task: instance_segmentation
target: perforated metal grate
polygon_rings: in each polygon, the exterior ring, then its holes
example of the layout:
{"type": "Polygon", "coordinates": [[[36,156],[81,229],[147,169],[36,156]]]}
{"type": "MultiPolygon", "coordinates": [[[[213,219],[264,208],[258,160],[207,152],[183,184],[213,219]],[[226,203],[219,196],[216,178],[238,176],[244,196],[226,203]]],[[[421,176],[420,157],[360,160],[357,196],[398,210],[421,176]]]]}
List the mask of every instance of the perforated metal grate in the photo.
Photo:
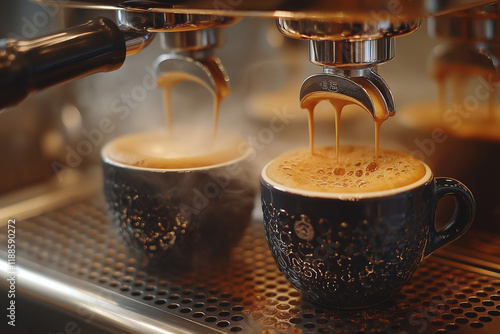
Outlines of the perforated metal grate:
{"type": "MultiPolygon", "coordinates": [[[[308,333],[463,333],[467,331],[473,333],[494,332],[500,325],[500,279],[493,274],[480,274],[456,264],[443,263],[439,258],[434,256],[424,262],[407,286],[392,300],[374,308],[353,311],[324,309],[307,301],[295,290],[279,272],[268,249],[261,222],[253,224],[239,245],[234,249],[231,262],[200,271],[185,273],[142,267],[140,262],[130,254],[112,230],[103,203],[103,199],[82,202],[18,223],[16,240],[18,247],[18,256],[126,296],[140,303],[169,312],[220,331],[269,334],[286,332],[295,334],[308,333]]],[[[2,240],[2,247],[7,244],[2,240]]]]}

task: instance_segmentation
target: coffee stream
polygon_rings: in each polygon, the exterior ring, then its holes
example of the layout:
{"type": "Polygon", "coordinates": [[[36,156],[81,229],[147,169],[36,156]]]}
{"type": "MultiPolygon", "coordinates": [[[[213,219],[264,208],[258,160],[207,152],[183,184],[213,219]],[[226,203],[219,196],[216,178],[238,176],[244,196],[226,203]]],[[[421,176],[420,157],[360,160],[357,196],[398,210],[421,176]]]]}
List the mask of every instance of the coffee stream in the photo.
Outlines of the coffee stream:
{"type": "Polygon", "coordinates": [[[164,103],[166,123],[167,130],[171,134],[173,130],[173,125],[171,103],[171,96],[173,87],[178,83],[188,81],[198,83],[210,91],[214,99],[213,112],[213,117],[212,140],[213,141],[216,135],[220,103],[222,99],[221,95],[216,93],[208,84],[196,76],[183,72],[167,72],[158,78],[157,82],[157,86],[163,88],[164,92],[164,103]]]}
{"type": "MultiPolygon", "coordinates": [[[[341,112],[346,105],[355,104],[364,108],[360,102],[350,97],[335,93],[329,92],[316,92],[306,96],[301,103],[301,107],[308,110],[309,118],[308,116],[309,128],[310,150],[311,154],[314,155],[314,110],[317,104],[324,100],[329,101],[335,110],[335,124],[336,146],[336,160],[339,161],[340,149],[339,150],[340,124],[341,112]]],[[[383,122],[388,119],[389,115],[383,97],[378,89],[368,80],[362,77],[350,78],[363,87],[367,91],[373,102],[375,113],[375,161],[378,162],[379,150],[379,146],[380,128],[383,122]]]]}
{"type": "Polygon", "coordinates": [[[241,143],[241,137],[226,132],[216,133],[220,101],[226,95],[215,93],[223,91],[212,87],[196,76],[183,72],[169,72],[159,77],[156,84],[164,90],[164,97],[166,124],[166,128],[134,134],[118,138],[106,146],[106,155],[112,161],[125,165],[148,168],[163,169],[174,169],[195,168],[211,166],[234,160],[242,154],[238,150],[241,143]],[[172,118],[171,97],[173,87],[177,84],[186,81],[198,83],[209,90],[214,98],[213,125],[212,129],[204,127],[195,127],[191,124],[187,126],[174,126],[172,118]]]}

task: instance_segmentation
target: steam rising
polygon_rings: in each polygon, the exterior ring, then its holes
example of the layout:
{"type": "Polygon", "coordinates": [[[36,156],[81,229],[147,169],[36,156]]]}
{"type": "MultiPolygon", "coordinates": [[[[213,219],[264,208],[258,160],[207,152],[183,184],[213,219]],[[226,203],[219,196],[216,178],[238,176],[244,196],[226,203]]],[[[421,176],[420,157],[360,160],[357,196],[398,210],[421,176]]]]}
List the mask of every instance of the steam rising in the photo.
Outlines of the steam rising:
{"type": "Polygon", "coordinates": [[[129,135],[116,139],[104,148],[104,155],[113,161],[123,164],[140,167],[170,169],[203,167],[214,165],[233,160],[241,156],[244,147],[243,140],[238,135],[220,132],[213,136],[212,129],[208,128],[186,128],[176,127],[168,131],[162,129],[129,135]]]}

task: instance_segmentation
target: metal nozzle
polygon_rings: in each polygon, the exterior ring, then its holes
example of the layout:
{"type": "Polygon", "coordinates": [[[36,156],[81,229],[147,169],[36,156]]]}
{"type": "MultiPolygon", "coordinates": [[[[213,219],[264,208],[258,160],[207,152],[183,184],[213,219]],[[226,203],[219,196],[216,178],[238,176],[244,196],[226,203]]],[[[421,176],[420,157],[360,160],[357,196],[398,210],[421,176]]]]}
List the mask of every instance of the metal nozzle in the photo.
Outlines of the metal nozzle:
{"type": "Polygon", "coordinates": [[[430,17],[428,20],[428,32],[431,37],[445,40],[451,42],[463,43],[467,44],[482,43],[494,45],[500,41],[500,4],[492,4],[490,5],[480,6],[465,10],[454,12],[436,17],[430,17]]]}
{"type": "Polygon", "coordinates": [[[161,41],[162,47],[169,53],[159,56],[155,62],[156,73],[160,76],[163,73],[176,71],[191,74],[205,83],[210,87],[213,93],[222,99],[230,95],[229,78],[219,58],[214,55],[214,48],[223,44],[223,30],[217,29],[210,29],[190,31],[165,33],[161,35],[162,39],[161,41]]]}
{"type": "Polygon", "coordinates": [[[315,64],[322,66],[349,67],[371,66],[388,61],[394,57],[394,42],[393,38],[381,38],[381,39],[354,41],[339,41],[311,40],[309,50],[310,61],[315,64]]]}
{"type": "Polygon", "coordinates": [[[429,18],[428,32],[430,36],[448,42],[447,44],[439,45],[432,52],[433,75],[438,79],[443,79],[456,73],[461,73],[461,69],[470,69],[469,73],[473,73],[489,77],[494,82],[500,81],[500,49],[499,45],[500,37],[500,4],[481,6],[466,10],[451,13],[435,18],[429,18]]]}
{"type": "Polygon", "coordinates": [[[142,11],[120,10],[117,14],[121,29],[127,33],[127,50],[129,54],[137,53],[149,43],[151,32],[161,33],[161,45],[168,53],[159,57],[155,62],[158,76],[165,72],[172,71],[182,72],[193,75],[208,85],[218,97],[223,98],[230,94],[228,77],[219,58],[214,55],[214,49],[223,43],[223,34],[220,28],[237,22],[239,18],[206,14],[184,14],[149,11],[142,11]]]}
{"type": "Polygon", "coordinates": [[[420,20],[416,19],[412,19],[402,20],[396,17],[392,18],[388,17],[377,19],[373,15],[367,18],[359,17],[353,20],[337,21],[322,19],[302,19],[278,18],[277,23],[278,29],[286,36],[297,39],[340,41],[371,40],[399,36],[413,32],[420,26],[420,20]]]}
{"type": "Polygon", "coordinates": [[[144,11],[118,10],[118,20],[120,25],[129,27],[138,30],[145,30],[151,32],[171,32],[190,31],[201,30],[230,25],[238,21],[238,18],[225,16],[202,14],[187,14],[165,13],[154,11],[144,11]]]}
{"type": "Polygon", "coordinates": [[[374,119],[384,119],[389,116],[393,116],[395,112],[394,98],[390,90],[384,80],[375,72],[373,68],[367,68],[345,71],[328,67],[324,68],[325,73],[313,75],[307,78],[302,84],[299,97],[302,105],[309,96],[325,92],[346,104],[356,104],[362,107],[370,113],[374,119]],[[388,115],[377,114],[374,100],[382,103],[388,115]]]}
{"type": "Polygon", "coordinates": [[[439,45],[435,47],[432,53],[432,69],[433,75],[437,78],[444,78],[448,75],[450,75],[455,71],[449,70],[453,68],[457,71],[464,68],[469,68],[474,70],[470,72],[491,76],[492,81],[496,82],[500,81],[500,61],[498,52],[495,52],[485,45],[471,45],[452,44],[448,45],[439,45]]]}
{"type": "Polygon", "coordinates": [[[314,40],[310,41],[310,61],[324,67],[324,74],[314,75],[306,79],[301,88],[300,97],[301,103],[310,94],[322,92],[327,92],[335,94],[337,100],[343,100],[347,104],[356,104],[361,106],[369,112],[374,119],[382,116],[376,113],[375,100],[379,106],[384,107],[389,117],[395,114],[394,98],[387,84],[376,72],[376,65],[392,59],[394,55],[394,42],[392,37],[372,40],[354,41],[336,41],[314,40]]]}
{"type": "Polygon", "coordinates": [[[284,35],[298,39],[310,39],[309,57],[311,62],[324,67],[324,73],[310,76],[303,82],[300,93],[301,105],[309,97],[314,94],[323,94],[328,92],[330,97],[335,96],[335,100],[344,104],[355,104],[359,105],[368,111],[374,119],[384,119],[395,114],[394,98],[387,84],[376,72],[377,65],[390,60],[394,57],[394,37],[410,33],[417,29],[420,25],[420,20],[402,20],[396,17],[377,20],[364,20],[349,22],[307,19],[297,19],[279,18],[277,22],[278,28],[284,35]]]}
{"type": "Polygon", "coordinates": [[[154,38],[154,34],[147,31],[143,31],[124,26],[120,26],[120,30],[122,31],[124,37],[126,48],[126,56],[134,55],[140,52],[146,48],[150,44],[154,38]]]}

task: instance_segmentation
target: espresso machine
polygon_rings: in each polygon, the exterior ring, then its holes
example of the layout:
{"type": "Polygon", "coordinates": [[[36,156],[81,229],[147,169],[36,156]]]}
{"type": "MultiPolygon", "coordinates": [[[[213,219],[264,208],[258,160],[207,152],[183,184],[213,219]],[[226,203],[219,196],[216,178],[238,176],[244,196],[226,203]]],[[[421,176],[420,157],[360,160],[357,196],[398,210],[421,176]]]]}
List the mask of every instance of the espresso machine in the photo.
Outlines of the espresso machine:
{"type": "MultiPolygon", "coordinates": [[[[45,170],[42,176],[27,180],[18,179],[1,188],[0,227],[1,296],[7,311],[0,325],[3,333],[295,333],[497,333],[500,326],[500,247],[497,230],[486,227],[476,233],[473,227],[463,239],[440,250],[424,261],[408,285],[391,301],[369,309],[359,310],[328,309],[310,302],[294,289],[279,272],[267,247],[260,217],[256,214],[247,234],[235,249],[231,262],[202,272],[168,272],[145,266],[133,256],[112,231],[100,191],[100,180],[91,161],[79,160],[78,143],[103,140],[94,129],[110,129],[99,123],[82,141],[77,139],[73,150],[65,149],[62,161],[56,153],[37,170],[45,170]]],[[[395,90],[378,70],[379,64],[390,63],[396,55],[395,37],[408,38],[425,22],[429,30],[429,38],[440,44],[433,51],[431,61],[432,73],[440,78],[450,74],[452,65],[469,66],[490,74],[493,82],[498,82],[500,19],[497,2],[477,0],[445,1],[400,0],[390,1],[252,1],[230,0],[199,1],[137,0],[34,0],[36,4],[95,16],[90,21],[41,37],[27,39],[16,35],[0,41],[0,110],[0,118],[23,112],[42,91],[63,88],[48,99],[78,95],[91,99],[84,85],[73,88],[66,86],[95,76],[105,80],[107,74],[96,73],[116,71],[153,49],[148,75],[157,77],[169,71],[182,71],[196,76],[221,98],[242,97],[228,67],[240,67],[248,61],[248,56],[233,66],[231,46],[224,36],[248,21],[247,36],[258,30],[253,23],[271,22],[288,42],[278,44],[287,49],[291,40],[304,40],[308,47],[291,51],[303,53],[294,57],[312,64],[299,89],[291,95],[298,105],[310,95],[327,92],[350,104],[358,106],[372,118],[396,116],[399,112],[395,90]],[[386,115],[376,115],[374,101],[382,101],[386,115]]],[[[66,132],[64,139],[72,138],[68,128],[80,119],[73,103],[61,106],[66,132]]],[[[116,104],[110,100],[103,105],[133,113],[135,100],[121,98],[116,104]]],[[[406,138],[409,132],[396,125],[393,130],[395,138],[406,138]]],[[[43,135],[45,146],[60,142],[61,137],[43,135]]],[[[147,90],[143,84],[128,89],[129,95],[147,90]]],[[[247,44],[243,39],[239,47],[251,49],[255,39],[247,44]]],[[[406,77],[398,85],[415,88],[406,77]]],[[[252,50],[251,55],[258,57],[259,50],[252,50]]],[[[69,145],[59,144],[61,151],[69,145]]],[[[294,127],[289,137],[296,136],[294,127]]]]}

